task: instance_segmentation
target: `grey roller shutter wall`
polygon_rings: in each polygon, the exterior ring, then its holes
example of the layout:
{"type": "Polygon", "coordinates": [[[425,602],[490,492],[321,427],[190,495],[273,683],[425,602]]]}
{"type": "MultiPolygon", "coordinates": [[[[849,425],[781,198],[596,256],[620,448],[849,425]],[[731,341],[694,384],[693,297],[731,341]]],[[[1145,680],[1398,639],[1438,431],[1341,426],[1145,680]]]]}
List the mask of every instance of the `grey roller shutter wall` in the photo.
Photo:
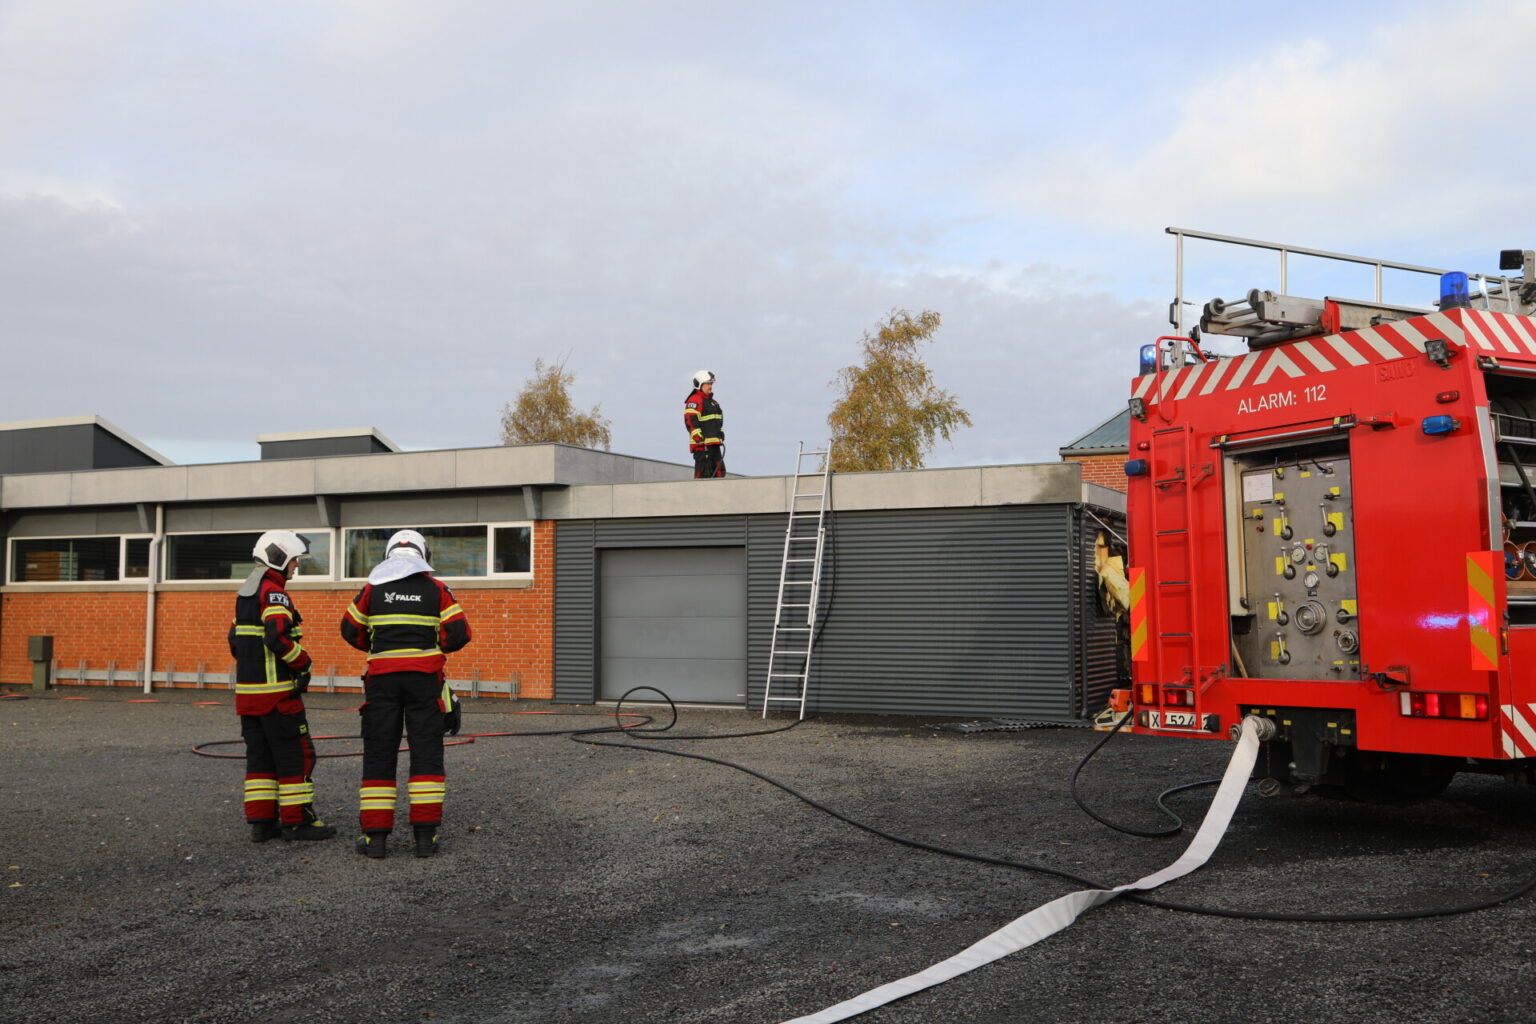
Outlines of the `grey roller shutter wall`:
{"type": "Polygon", "coordinates": [[[1126,533],[1123,516],[1098,512],[1097,517],[1077,508],[1072,520],[1078,536],[1072,549],[1077,553],[1078,565],[1073,572],[1079,597],[1074,646],[1079,662],[1074,677],[1078,684],[1075,695],[1081,717],[1090,717],[1108,705],[1110,692],[1116,685],[1129,685],[1128,677],[1121,677],[1122,668],[1129,672],[1129,624],[1119,624],[1101,603],[1094,561],[1095,540],[1098,533],[1107,528],[1123,539],[1126,533]],[[1120,650],[1120,631],[1123,627],[1125,635],[1125,650],[1120,650]]]}
{"type": "MultiPolygon", "coordinates": [[[[816,646],[810,704],[822,711],[1024,718],[1035,721],[1077,722],[1103,705],[1115,675],[1114,620],[1099,616],[1092,562],[1093,524],[1073,505],[1018,505],[985,508],[836,512],[832,518],[821,603],[827,610],[816,646]]],[[[769,516],[561,523],[557,526],[556,645],[555,696],[560,701],[589,702],[596,698],[597,552],[608,548],[745,545],[747,581],[747,706],[760,710],[782,552],[785,516],[769,516]]]]}
{"type": "MultiPolygon", "coordinates": [[[[827,609],[818,640],[809,703],[821,711],[1015,717],[1062,722],[1080,720],[1077,673],[1081,660],[1074,651],[1081,592],[1074,587],[1070,506],[1044,505],[973,509],[835,513],[821,598],[827,609]]],[[[764,517],[753,520],[749,637],[751,706],[760,707],[776,590],[784,517],[764,517]]]]}
{"type": "MultiPolygon", "coordinates": [[[[604,548],[599,556],[599,697],[614,701],[635,687],[653,687],[676,701],[743,704],[746,679],[746,590],[743,548],[604,548]]],[[[640,692],[633,699],[655,700],[657,693],[640,692]]]]}
{"type": "Polygon", "coordinates": [[[562,703],[590,703],[596,700],[596,667],[594,657],[596,645],[596,523],[589,521],[563,521],[556,524],[556,583],[554,599],[554,668],[553,699],[562,703]]]}

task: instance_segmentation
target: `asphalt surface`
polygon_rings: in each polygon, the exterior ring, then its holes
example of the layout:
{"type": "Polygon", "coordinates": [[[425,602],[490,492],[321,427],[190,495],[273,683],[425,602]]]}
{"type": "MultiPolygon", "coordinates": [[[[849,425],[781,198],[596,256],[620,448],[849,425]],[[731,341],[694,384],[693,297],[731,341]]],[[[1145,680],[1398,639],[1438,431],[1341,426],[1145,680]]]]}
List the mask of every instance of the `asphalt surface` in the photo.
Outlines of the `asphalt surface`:
{"type": "MultiPolygon", "coordinates": [[[[1210,789],[1172,798],[1192,826],[1181,839],[1148,841],[1104,828],[1072,803],[1066,780],[1098,736],[1083,728],[961,734],[920,719],[823,716],[776,735],[706,740],[597,737],[676,749],[662,754],[579,744],[564,736],[485,737],[450,748],[447,818],[441,856],[412,858],[403,825],[388,860],[372,861],[353,853],[359,758],[326,757],[316,773],[319,808],[343,833],[326,843],[250,843],[240,810],[241,761],[200,758],[190,747],[239,736],[231,706],[198,706],[186,690],[138,704],[130,691],[62,691],[93,698],[66,702],[52,694],[0,702],[0,1020],[8,1022],[577,1022],[770,1024],[817,1010],[941,961],[1038,904],[1080,887],[1055,877],[915,851],[847,825],[748,774],[680,754],[735,760],[874,826],[922,841],[1049,866],[1113,886],[1173,862],[1200,819],[1210,789]]],[[[1196,915],[1115,901],[1032,948],[856,1019],[864,1024],[1195,1021],[1512,1022],[1536,1019],[1536,894],[1472,914],[1380,923],[1269,922],[1196,915]]],[[[1536,791],[1494,779],[1462,775],[1442,797],[1403,805],[1362,804],[1316,796],[1246,797],[1212,863],[1157,895],[1212,907],[1303,913],[1390,912],[1484,900],[1536,875],[1536,791]]],[[[1101,815],[1146,829],[1161,826],[1152,798],[1170,785],[1219,775],[1232,749],[1229,743],[1116,737],[1083,773],[1083,794],[1101,815]]],[[[465,733],[592,728],[612,721],[600,709],[468,701],[465,733]],[[564,713],[507,716],[510,709],[564,713]]],[[[683,709],[672,734],[743,732],[763,726],[753,713],[683,709]]],[[[312,695],[311,722],[316,735],[356,734],[355,696],[312,695]]],[[[324,753],[357,751],[355,740],[321,740],[324,753]]]]}

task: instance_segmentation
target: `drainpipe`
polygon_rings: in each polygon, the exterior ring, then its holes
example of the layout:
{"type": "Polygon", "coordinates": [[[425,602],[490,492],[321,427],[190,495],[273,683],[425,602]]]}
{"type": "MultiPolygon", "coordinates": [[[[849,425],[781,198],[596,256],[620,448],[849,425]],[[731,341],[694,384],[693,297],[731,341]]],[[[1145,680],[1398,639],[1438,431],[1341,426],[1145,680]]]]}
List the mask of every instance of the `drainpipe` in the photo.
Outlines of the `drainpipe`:
{"type": "Polygon", "coordinates": [[[155,645],[156,586],[159,572],[160,556],[164,540],[164,527],[163,504],[157,503],[155,509],[155,520],[154,535],[150,541],[148,557],[148,577],[146,591],[146,609],[143,692],[147,694],[153,692],[153,664],[155,645]]]}

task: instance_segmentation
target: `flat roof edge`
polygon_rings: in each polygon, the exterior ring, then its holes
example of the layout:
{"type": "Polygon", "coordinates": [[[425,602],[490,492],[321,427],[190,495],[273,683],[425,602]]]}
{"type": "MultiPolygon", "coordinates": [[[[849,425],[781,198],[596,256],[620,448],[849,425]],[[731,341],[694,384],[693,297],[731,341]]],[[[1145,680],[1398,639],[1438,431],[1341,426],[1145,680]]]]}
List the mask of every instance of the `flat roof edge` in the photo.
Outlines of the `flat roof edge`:
{"type": "Polygon", "coordinates": [[[371,437],[377,440],[392,452],[398,452],[402,450],[375,427],[360,427],[307,431],[271,433],[257,435],[256,440],[259,444],[267,443],[353,437],[371,437]]]}

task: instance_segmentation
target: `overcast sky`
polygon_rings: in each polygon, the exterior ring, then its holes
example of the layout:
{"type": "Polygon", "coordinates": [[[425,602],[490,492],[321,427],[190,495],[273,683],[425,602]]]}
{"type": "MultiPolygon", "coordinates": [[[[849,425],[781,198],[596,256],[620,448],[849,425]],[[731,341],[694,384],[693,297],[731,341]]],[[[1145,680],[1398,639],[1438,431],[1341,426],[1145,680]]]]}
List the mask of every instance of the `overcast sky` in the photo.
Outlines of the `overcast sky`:
{"type": "MultiPolygon", "coordinates": [[[[1419,264],[1497,273],[1498,249],[1536,247],[1530,192],[1536,145],[1527,122],[1536,4],[1517,2],[1077,2],[584,2],[580,0],[0,0],[0,325],[6,350],[3,421],[99,414],[179,463],[257,458],[257,434],[373,426],[407,450],[497,444],[500,413],[541,358],[566,361],[578,407],[602,406],[619,453],[687,462],[680,408],[694,370],[713,369],[726,416],[729,469],[755,475],[789,472],[797,440],[823,441],[836,370],[857,360],[860,337],[896,307],[943,315],[927,362],[975,419],[953,447],[940,442],[930,466],[1055,461],[1056,449],[1123,408],[1139,345],[1165,333],[1175,271],[1170,225],[1419,264]]],[[[1186,294],[1197,301],[1278,285],[1273,257],[1190,243],[1186,294]]],[[[1369,271],[1315,275],[1293,263],[1292,293],[1367,295],[1369,271]]],[[[1395,298],[1425,306],[1435,299],[1433,280],[1404,279],[1395,298]]]]}

